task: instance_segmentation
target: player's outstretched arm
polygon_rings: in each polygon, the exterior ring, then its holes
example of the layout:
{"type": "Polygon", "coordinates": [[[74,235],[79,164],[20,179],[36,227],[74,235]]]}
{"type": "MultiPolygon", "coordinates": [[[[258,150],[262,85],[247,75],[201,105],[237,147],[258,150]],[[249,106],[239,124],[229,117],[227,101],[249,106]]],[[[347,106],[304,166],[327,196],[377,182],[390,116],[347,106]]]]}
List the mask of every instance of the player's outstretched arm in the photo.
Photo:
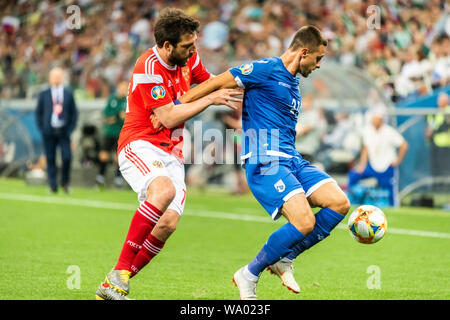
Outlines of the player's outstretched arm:
{"type": "Polygon", "coordinates": [[[228,88],[239,88],[233,76],[228,69],[227,71],[217,76],[213,77],[191,89],[183,95],[178,99],[182,103],[187,103],[192,102],[204,97],[209,94],[219,89],[228,88]]]}
{"type": "Polygon", "coordinates": [[[225,105],[233,109],[238,109],[232,102],[242,102],[242,99],[235,97],[243,94],[242,90],[234,89],[220,89],[192,102],[180,104],[176,105],[172,103],[158,107],[153,109],[153,111],[165,128],[173,128],[183,123],[201,112],[211,105],[225,105]]]}

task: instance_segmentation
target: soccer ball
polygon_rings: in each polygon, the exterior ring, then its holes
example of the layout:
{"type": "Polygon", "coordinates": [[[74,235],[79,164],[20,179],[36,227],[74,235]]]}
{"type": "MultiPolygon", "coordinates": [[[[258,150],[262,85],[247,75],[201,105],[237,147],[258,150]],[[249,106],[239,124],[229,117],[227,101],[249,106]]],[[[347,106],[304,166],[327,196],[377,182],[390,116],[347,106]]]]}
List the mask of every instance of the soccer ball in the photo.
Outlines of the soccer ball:
{"type": "Polygon", "coordinates": [[[348,223],[348,228],[352,237],[357,241],[361,243],[368,244],[375,243],[382,239],[385,234],[387,230],[387,221],[385,216],[382,210],[375,206],[369,205],[362,205],[353,211],[349,218],[348,223]]]}

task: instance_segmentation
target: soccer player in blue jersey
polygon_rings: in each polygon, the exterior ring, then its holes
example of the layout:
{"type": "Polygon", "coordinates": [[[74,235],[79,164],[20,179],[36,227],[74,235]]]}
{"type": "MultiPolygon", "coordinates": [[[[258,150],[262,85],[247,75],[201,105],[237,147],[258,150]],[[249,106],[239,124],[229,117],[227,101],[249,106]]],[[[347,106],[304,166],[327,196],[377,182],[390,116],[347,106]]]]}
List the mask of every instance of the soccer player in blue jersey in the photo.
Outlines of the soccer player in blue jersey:
{"type": "Polygon", "coordinates": [[[327,237],[330,233],[344,218],[350,207],[349,200],[334,180],[327,174],[303,159],[295,147],[296,125],[301,108],[301,98],[299,90],[299,74],[305,78],[314,70],[319,68],[327,47],[327,43],[319,29],[313,26],[304,26],[297,31],[289,48],[279,57],[266,58],[231,69],[189,91],[184,98],[195,99],[221,87],[233,87],[238,86],[244,89],[242,153],[241,157],[249,186],[254,196],[274,220],[284,215],[288,222],[271,234],[261,250],[251,262],[238,270],[234,275],[233,280],[239,289],[241,299],[256,299],[256,287],[261,272],[267,268],[282,279],[282,283],[295,293],[301,292],[293,276],[292,261],[300,254],[327,237]],[[311,207],[319,207],[322,209],[314,214],[311,207]]]}

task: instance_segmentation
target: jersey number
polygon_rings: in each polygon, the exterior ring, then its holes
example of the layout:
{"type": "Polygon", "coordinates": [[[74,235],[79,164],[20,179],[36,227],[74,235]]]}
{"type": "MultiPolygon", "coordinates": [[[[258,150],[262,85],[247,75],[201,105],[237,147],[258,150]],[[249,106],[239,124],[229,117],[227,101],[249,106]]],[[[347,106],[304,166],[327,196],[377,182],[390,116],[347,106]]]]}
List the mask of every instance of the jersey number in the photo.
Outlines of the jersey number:
{"type": "Polygon", "coordinates": [[[296,116],[298,115],[299,111],[299,110],[301,103],[300,101],[294,98],[293,99],[291,105],[291,107],[290,112],[296,116]]]}

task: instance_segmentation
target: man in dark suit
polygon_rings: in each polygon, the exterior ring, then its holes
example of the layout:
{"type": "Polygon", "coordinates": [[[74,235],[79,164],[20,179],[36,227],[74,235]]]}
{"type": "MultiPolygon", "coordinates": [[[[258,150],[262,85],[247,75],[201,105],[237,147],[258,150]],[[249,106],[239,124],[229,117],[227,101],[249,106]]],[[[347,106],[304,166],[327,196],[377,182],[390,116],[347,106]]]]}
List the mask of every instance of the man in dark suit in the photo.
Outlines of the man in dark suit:
{"type": "Polygon", "coordinates": [[[46,156],[48,180],[51,192],[56,193],[58,189],[57,178],[56,155],[56,150],[59,145],[62,159],[62,168],[61,185],[67,194],[69,191],[69,187],[71,163],[71,147],[70,136],[76,125],[77,119],[77,109],[72,92],[63,86],[63,70],[59,68],[53,68],[49,74],[49,80],[50,88],[42,91],[39,96],[36,111],[36,116],[37,124],[41,132],[46,156]]]}

